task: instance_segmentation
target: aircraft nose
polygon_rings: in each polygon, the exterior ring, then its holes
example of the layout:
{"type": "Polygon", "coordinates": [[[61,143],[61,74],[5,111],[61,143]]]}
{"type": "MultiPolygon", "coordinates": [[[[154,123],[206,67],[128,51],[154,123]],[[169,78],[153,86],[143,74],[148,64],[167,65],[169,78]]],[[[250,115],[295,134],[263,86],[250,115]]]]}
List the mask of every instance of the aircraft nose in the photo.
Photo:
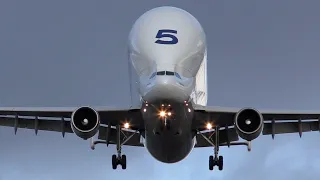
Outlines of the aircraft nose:
{"type": "Polygon", "coordinates": [[[152,84],[154,85],[151,87],[149,92],[144,96],[145,100],[150,102],[155,101],[169,99],[178,102],[184,102],[188,97],[187,93],[180,87],[179,86],[174,76],[157,76],[152,84]]]}
{"type": "Polygon", "coordinates": [[[164,86],[173,85],[175,83],[175,79],[171,77],[164,76],[164,77],[159,76],[157,77],[156,78],[156,84],[164,86]]]}
{"type": "Polygon", "coordinates": [[[169,99],[173,99],[179,101],[183,101],[185,100],[185,96],[183,91],[177,86],[176,81],[174,77],[157,77],[156,82],[156,84],[155,91],[156,89],[158,96],[159,94],[159,98],[169,99]]]}

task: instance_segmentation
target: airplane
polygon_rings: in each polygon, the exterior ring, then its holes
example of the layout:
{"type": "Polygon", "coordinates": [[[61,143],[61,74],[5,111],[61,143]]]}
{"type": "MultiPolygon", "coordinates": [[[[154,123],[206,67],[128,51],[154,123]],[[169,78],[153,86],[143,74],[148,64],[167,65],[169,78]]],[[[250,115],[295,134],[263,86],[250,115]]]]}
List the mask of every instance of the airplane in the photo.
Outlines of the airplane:
{"type": "Polygon", "coordinates": [[[60,132],[64,138],[66,133],[73,133],[81,139],[87,140],[91,138],[91,148],[94,149],[97,144],[115,145],[117,153],[112,156],[112,168],[116,170],[119,164],[123,170],[127,168],[126,155],[122,154],[122,146],[145,147],[152,157],[163,163],[177,163],[186,158],[194,148],[213,147],[213,155],[209,155],[209,171],[217,166],[219,170],[223,170],[223,156],[219,155],[219,147],[242,145],[251,151],[251,142],[261,135],[271,135],[274,140],[275,134],[298,133],[301,137],[303,132],[320,131],[320,112],[280,110],[261,110],[251,107],[234,108],[230,107],[208,106],[207,101],[208,96],[207,83],[207,56],[206,35],[199,21],[187,11],[176,7],[162,6],[151,9],[140,16],[133,25],[128,38],[128,61],[138,79],[137,86],[140,101],[139,105],[130,105],[122,107],[95,107],[91,106],[71,107],[0,107],[0,125],[13,127],[16,135],[18,128],[33,129],[37,135],[39,130],[60,132]],[[93,140],[97,134],[99,140],[93,140]]]}

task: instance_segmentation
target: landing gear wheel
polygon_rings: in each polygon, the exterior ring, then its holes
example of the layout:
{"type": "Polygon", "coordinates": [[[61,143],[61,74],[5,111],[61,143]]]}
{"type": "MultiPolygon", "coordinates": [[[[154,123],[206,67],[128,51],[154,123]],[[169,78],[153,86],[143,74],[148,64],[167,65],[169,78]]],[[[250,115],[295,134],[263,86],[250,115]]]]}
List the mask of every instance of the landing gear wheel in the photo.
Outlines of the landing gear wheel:
{"type": "Polygon", "coordinates": [[[122,169],[126,169],[126,155],[122,155],[121,157],[121,161],[122,169]]]}
{"type": "Polygon", "coordinates": [[[112,155],[112,167],[113,169],[117,169],[117,166],[120,165],[122,166],[122,169],[126,169],[126,155],[124,155],[120,156],[120,157],[116,155],[112,155]]]}
{"type": "Polygon", "coordinates": [[[223,169],[223,156],[219,156],[218,163],[217,162],[219,170],[222,171],[223,169]]]}
{"type": "Polygon", "coordinates": [[[216,157],[215,159],[214,156],[209,156],[209,170],[213,170],[214,166],[218,166],[218,167],[220,171],[223,170],[223,156],[219,156],[219,158],[216,157]]]}
{"type": "Polygon", "coordinates": [[[118,160],[116,155],[112,155],[112,168],[115,169],[116,169],[118,164],[118,160]]]}
{"type": "Polygon", "coordinates": [[[214,160],[213,156],[209,156],[209,170],[213,170],[215,163],[214,165],[214,160]]]}

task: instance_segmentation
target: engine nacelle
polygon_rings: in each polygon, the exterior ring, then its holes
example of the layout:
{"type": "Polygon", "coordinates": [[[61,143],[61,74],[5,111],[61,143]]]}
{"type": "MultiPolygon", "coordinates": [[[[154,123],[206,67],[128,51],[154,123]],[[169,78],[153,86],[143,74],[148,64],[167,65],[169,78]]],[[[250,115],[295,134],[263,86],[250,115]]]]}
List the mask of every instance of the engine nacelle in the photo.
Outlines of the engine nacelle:
{"type": "Polygon", "coordinates": [[[235,116],[234,122],[236,131],[241,138],[246,140],[249,141],[256,139],[261,133],[263,129],[264,121],[262,116],[261,113],[256,110],[252,108],[243,108],[245,109],[241,109],[235,116]]]}
{"type": "Polygon", "coordinates": [[[97,111],[90,107],[80,107],[72,113],[71,120],[71,127],[74,133],[79,137],[86,140],[92,137],[98,132],[100,124],[100,119],[99,115],[97,111]]]}

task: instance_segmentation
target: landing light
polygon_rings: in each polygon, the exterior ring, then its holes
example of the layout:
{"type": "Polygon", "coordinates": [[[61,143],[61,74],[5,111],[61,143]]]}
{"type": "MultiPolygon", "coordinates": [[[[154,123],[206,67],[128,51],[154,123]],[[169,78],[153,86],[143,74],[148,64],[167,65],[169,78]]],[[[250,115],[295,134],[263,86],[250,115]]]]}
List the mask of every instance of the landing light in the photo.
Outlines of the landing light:
{"type": "Polygon", "coordinates": [[[124,128],[128,129],[130,127],[129,123],[125,123],[124,126],[124,128]]]}
{"type": "Polygon", "coordinates": [[[207,123],[206,127],[208,130],[212,129],[212,124],[211,123],[207,123]]]}
{"type": "Polygon", "coordinates": [[[170,116],[173,114],[170,112],[167,113],[169,117],[170,116]]]}
{"type": "Polygon", "coordinates": [[[146,108],[145,107],[143,111],[146,112],[146,108]]]}
{"type": "Polygon", "coordinates": [[[162,117],[165,117],[166,114],[165,111],[160,111],[159,115],[162,117]]]}

